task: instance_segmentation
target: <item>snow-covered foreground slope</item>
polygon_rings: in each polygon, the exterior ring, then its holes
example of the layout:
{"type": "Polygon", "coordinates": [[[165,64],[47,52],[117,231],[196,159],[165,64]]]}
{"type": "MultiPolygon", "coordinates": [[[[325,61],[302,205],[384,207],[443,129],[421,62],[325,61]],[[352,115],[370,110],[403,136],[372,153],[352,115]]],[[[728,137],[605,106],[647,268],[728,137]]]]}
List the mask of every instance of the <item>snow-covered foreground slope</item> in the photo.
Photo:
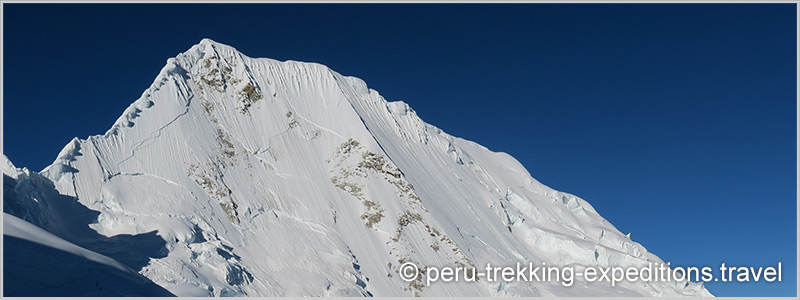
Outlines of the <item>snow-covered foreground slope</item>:
{"type": "Polygon", "coordinates": [[[4,279],[4,296],[60,296],[80,297],[87,296],[171,296],[169,292],[122,264],[112,259],[77,246],[14,216],[4,213],[3,220],[4,236],[3,234],[4,252],[3,262],[5,274],[4,279]]]}
{"type": "Polygon", "coordinates": [[[53,164],[40,172],[55,184],[57,191],[99,214],[90,226],[98,235],[110,237],[125,235],[136,237],[156,233],[166,251],[139,251],[148,263],[136,260],[141,274],[177,295],[330,296],[599,295],[710,295],[701,285],[678,281],[649,283],[578,282],[568,288],[557,282],[437,282],[427,287],[422,281],[404,282],[398,272],[401,264],[409,261],[422,266],[506,266],[531,262],[562,266],[641,266],[662,261],[613,227],[582,199],[551,189],[535,180],[515,158],[447,134],[421,120],[405,102],[388,102],[358,78],[343,76],[320,64],[248,58],[232,48],[207,39],[169,60],[151,87],[131,105],[106,134],[70,141],[53,164]]]}
{"type": "MultiPolygon", "coordinates": [[[[118,261],[76,245],[42,228],[48,228],[54,232],[66,233],[65,229],[78,229],[71,226],[83,216],[80,215],[68,216],[62,213],[80,213],[76,210],[65,209],[71,205],[75,205],[74,199],[59,199],[58,193],[49,193],[53,185],[47,186],[47,180],[34,172],[17,169],[2,155],[4,181],[3,246],[4,296],[68,296],[72,297],[93,296],[168,296],[172,294],[118,261]],[[15,214],[28,220],[24,220],[10,214],[15,214]],[[38,226],[29,222],[36,222],[38,226]]],[[[79,229],[64,236],[74,238],[88,231],[79,229]]],[[[78,240],[87,241],[92,235],[83,236],[78,240]]]]}

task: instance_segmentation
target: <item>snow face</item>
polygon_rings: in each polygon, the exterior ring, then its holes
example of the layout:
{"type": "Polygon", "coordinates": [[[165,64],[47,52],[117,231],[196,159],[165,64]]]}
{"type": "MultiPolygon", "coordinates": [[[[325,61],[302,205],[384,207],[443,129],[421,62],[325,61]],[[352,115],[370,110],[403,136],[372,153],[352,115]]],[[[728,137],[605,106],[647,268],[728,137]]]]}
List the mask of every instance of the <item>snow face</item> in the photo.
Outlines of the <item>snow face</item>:
{"type": "Polygon", "coordinates": [[[530,296],[637,295],[652,296],[711,295],[700,285],[684,282],[622,283],[612,287],[607,282],[583,283],[565,287],[556,282],[440,282],[426,287],[421,281],[405,282],[397,275],[404,261],[424,266],[473,266],[526,264],[530,262],[564,266],[641,266],[661,260],[614,228],[584,200],[539,184],[515,158],[449,135],[421,120],[405,102],[388,102],[358,78],[343,76],[319,64],[250,58],[228,46],[207,39],[169,60],[152,85],[132,104],[105,134],[71,141],[42,173],[60,194],[99,214],[89,227],[104,237],[157,235],[166,251],[139,251],[147,259],[138,272],[178,296],[413,296],[482,296],[509,295],[530,296]]]}

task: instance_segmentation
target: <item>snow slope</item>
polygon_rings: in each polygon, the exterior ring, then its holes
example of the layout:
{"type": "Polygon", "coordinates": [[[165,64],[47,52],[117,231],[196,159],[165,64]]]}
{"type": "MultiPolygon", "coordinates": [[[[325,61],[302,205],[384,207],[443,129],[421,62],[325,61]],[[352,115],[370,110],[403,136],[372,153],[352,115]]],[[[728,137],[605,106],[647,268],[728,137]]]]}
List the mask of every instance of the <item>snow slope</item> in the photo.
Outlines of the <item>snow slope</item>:
{"type": "Polygon", "coordinates": [[[438,282],[426,287],[421,281],[404,282],[397,271],[404,261],[424,266],[483,266],[534,262],[566,266],[641,266],[661,260],[614,228],[584,200],[539,184],[515,158],[449,135],[421,120],[405,102],[388,102],[358,78],[343,76],[320,64],[249,58],[231,47],[205,39],[187,51],[169,59],[153,84],[132,104],[105,134],[71,141],[41,174],[51,180],[59,194],[99,213],[89,227],[99,236],[142,236],[154,232],[167,251],[140,251],[147,261],[138,272],[176,295],[321,296],[436,296],[518,295],[522,296],[643,295],[649,296],[710,295],[701,285],[686,282],[622,283],[612,287],[608,282],[580,282],[568,288],[556,282],[438,282]]]}
{"type": "Polygon", "coordinates": [[[4,233],[3,237],[4,249],[3,265],[5,269],[4,283],[5,289],[4,296],[68,296],[72,297],[95,296],[169,296],[173,295],[133,270],[110,258],[77,246],[12,215],[4,213],[3,220],[4,233]]]}
{"type": "Polygon", "coordinates": [[[169,292],[116,260],[78,246],[26,221],[6,212],[14,213],[52,229],[57,228],[51,224],[59,221],[50,213],[49,201],[54,199],[40,198],[42,193],[26,193],[33,191],[25,189],[37,184],[28,182],[31,175],[35,178],[35,173],[24,170],[17,170],[3,155],[4,193],[3,240],[4,296],[69,296],[73,297],[90,296],[172,296],[169,292]],[[17,200],[16,195],[36,195],[32,198],[17,200]]]}

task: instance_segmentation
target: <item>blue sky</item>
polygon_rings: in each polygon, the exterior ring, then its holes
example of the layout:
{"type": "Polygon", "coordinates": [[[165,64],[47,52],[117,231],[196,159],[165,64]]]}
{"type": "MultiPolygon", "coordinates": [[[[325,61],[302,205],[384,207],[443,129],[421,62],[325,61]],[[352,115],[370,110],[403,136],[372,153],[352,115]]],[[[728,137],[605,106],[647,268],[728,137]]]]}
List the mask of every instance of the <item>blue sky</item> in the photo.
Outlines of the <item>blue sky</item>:
{"type": "Polygon", "coordinates": [[[673,265],[717,267],[721,263],[759,267],[783,262],[783,283],[707,283],[710,292],[720,296],[796,296],[796,21],[794,4],[682,4],[360,5],[230,5],[212,4],[174,5],[4,4],[4,79],[3,151],[16,165],[38,170],[49,164],[71,138],[104,133],[128,105],[147,88],[168,59],[206,37],[233,46],[249,56],[320,62],[343,74],[360,77],[389,100],[405,100],[427,121],[452,134],[513,155],[542,183],[586,199],[615,226],[673,265]]]}

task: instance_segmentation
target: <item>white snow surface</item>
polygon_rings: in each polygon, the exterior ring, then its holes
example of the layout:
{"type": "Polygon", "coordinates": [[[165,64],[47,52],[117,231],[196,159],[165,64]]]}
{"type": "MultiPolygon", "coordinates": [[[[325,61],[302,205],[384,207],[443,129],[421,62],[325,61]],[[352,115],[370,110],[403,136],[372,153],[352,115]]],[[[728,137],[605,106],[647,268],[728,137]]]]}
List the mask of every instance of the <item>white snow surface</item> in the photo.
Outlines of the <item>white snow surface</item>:
{"type": "Polygon", "coordinates": [[[3,259],[4,271],[4,296],[47,296],[51,297],[122,296],[172,296],[166,290],[124,265],[113,259],[75,245],[15,216],[3,213],[3,221],[4,255],[3,259]]]}
{"type": "MultiPolygon", "coordinates": [[[[397,271],[402,262],[414,262],[422,266],[510,266],[532,262],[563,266],[643,266],[661,260],[612,226],[583,199],[542,185],[513,157],[447,134],[421,120],[405,102],[388,102],[358,78],[341,75],[320,64],[247,57],[231,47],[206,39],[168,61],[152,85],[134,102],[105,134],[71,141],[41,174],[51,181],[60,195],[98,213],[88,225],[99,236],[158,237],[166,250],[138,252],[148,257],[145,263],[131,268],[178,296],[487,296],[502,295],[525,296],[711,296],[702,285],[688,282],[623,282],[613,287],[607,282],[578,282],[567,288],[556,282],[436,282],[430,286],[402,281],[397,271]]],[[[77,222],[65,217],[60,222],[77,222]]]]}

